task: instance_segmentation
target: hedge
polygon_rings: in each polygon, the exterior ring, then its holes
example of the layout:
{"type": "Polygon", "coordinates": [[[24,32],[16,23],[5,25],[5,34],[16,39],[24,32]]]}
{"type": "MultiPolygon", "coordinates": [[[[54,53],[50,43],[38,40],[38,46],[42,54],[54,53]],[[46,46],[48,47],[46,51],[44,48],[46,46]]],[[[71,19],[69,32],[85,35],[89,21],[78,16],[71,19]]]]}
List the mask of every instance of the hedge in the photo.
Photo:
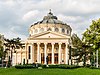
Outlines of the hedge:
{"type": "Polygon", "coordinates": [[[59,65],[47,65],[35,64],[28,64],[26,65],[16,65],[15,68],[20,69],[29,69],[41,67],[45,69],[46,68],[51,69],[56,68],[67,69],[71,69],[78,68],[80,66],[72,65],[61,64],[59,65]]]}
{"type": "Polygon", "coordinates": [[[31,65],[16,65],[15,68],[20,69],[27,69],[36,68],[31,65]]]}
{"type": "Polygon", "coordinates": [[[79,66],[75,65],[68,65],[64,64],[61,64],[57,65],[47,65],[49,66],[45,65],[40,66],[43,68],[57,68],[66,69],[70,69],[79,68],[79,66]]]}
{"type": "Polygon", "coordinates": [[[41,65],[42,68],[59,68],[59,65],[41,65]]]}
{"type": "Polygon", "coordinates": [[[70,69],[79,68],[79,66],[75,65],[70,65],[62,64],[58,66],[60,67],[58,68],[66,69],[70,69]]]}
{"type": "Polygon", "coordinates": [[[39,64],[28,64],[20,65],[16,65],[15,68],[20,69],[29,69],[34,68],[41,67],[41,64],[37,63],[39,64]]]}

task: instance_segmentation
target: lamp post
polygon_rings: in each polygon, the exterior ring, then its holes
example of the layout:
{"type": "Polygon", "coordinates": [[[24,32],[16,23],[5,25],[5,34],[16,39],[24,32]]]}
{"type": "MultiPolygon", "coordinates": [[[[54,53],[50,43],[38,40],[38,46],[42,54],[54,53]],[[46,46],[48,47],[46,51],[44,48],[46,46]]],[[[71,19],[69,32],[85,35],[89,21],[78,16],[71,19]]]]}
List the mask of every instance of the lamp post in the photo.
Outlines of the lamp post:
{"type": "MultiPolygon", "coordinates": [[[[98,49],[96,51],[96,66],[98,69],[98,49]]],[[[98,35],[100,35],[97,31],[96,35],[96,39],[99,39],[98,35]]],[[[99,43],[98,41],[97,46],[99,49],[99,45],[100,41],[99,43]]]]}
{"type": "Polygon", "coordinates": [[[98,50],[96,50],[96,66],[98,69],[98,50]]]}

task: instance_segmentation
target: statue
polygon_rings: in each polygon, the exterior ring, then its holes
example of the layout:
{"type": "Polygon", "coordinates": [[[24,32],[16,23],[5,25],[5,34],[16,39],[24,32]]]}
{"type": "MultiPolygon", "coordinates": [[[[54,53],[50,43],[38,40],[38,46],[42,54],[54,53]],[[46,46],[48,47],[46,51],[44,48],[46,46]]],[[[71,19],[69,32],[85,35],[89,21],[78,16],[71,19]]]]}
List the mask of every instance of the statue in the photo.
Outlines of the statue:
{"type": "Polygon", "coordinates": [[[48,55],[46,58],[46,63],[48,66],[48,55]]]}

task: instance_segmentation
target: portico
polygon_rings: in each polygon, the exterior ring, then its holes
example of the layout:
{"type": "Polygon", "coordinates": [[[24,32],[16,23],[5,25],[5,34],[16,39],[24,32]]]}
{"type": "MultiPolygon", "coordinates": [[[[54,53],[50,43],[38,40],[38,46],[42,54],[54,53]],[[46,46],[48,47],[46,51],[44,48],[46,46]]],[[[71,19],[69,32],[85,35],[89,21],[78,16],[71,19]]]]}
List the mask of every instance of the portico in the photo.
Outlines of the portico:
{"type": "Polygon", "coordinates": [[[68,56],[68,51],[66,50],[70,50],[68,48],[68,46],[65,46],[69,44],[58,42],[59,43],[55,42],[46,42],[44,43],[40,42],[42,43],[39,42],[37,43],[29,43],[27,46],[28,50],[27,48],[28,52],[27,50],[27,55],[25,56],[29,56],[28,57],[24,59],[28,59],[31,63],[35,63],[35,62],[39,63],[46,64],[46,59],[48,55],[48,64],[61,64],[62,63],[67,64],[68,63],[68,59],[67,54],[68,56]]]}

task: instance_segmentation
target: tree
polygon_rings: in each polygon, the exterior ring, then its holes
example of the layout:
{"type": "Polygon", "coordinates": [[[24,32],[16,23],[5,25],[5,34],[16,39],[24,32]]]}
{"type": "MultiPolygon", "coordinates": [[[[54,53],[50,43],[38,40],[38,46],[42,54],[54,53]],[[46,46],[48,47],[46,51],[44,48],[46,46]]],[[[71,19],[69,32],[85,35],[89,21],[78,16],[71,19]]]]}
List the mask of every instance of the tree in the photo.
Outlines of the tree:
{"type": "MultiPolygon", "coordinates": [[[[75,58],[73,59],[76,60],[77,64],[79,63],[77,62],[80,62],[82,58],[82,42],[78,36],[76,35],[78,34],[73,34],[71,38],[72,42],[72,46],[73,46],[71,50],[71,56],[73,57],[77,57],[75,58]]],[[[70,54],[70,53],[69,52],[69,54],[70,54]]]]}
{"type": "Polygon", "coordinates": [[[6,54],[6,51],[4,51],[3,44],[4,44],[4,40],[2,39],[2,35],[0,35],[0,65],[1,63],[3,68],[3,62],[5,58],[6,54]]]}
{"type": "MultiPolygon", "coordinates": [[[[94,53],[98,54],[98,53],[98,49],[100,52],[100,46],[99,48],[100,44],[100,19],[96,20],[93,20],[91,25],[90,26],[83,34],[83,39],[86,44],[90,46],[89,48],[90,48],[92,56],[93,54],[94,53]],[[96,53],[96,52],[97,52],[97,53],[96,53]]],[[[97,60],[95,60],[97,63],[96,62],[98,68],[98,55],[97,54],[97,58],[96,56],[97,60]]],[[[100,63],[100,58],[99,60],[99,65],[100,63]]],[[[95,56],[94,55],[94,57],[95,57],[95,56]]],[[[100,56],[100,55],[99,55],[99,56],[100,56]]]]}
{"type": "Polygon", "coordinates": [[[75,57],[77,57],[73,59],[76,60],[78,66],[78,63],[83,61],[83,65],[85,66],[86,65],[86,61],[89,60],[89,55],[87,54],[89,54],[88,50],[89,46],[82,41],[77,35],[78,34],[73,34],[71,38],[73,47],[72,50],[72,55],[70,56],[75,57]]]}
{"type": "Polygon", "coordinates": [[[10,51],[10,53],[12,53],[8,56],[10,60],[9,59],[10,63],[9,61],[10,66],[12,63],[12,57],[13,55],[11,54],[15,53],[16,53],[16,49],[22,48],[22,45],[21,40],[18,36],[18,38],[9,39],[5,39],[6,43],[3,44],[6,46],[6,51],[10,51]]]}

